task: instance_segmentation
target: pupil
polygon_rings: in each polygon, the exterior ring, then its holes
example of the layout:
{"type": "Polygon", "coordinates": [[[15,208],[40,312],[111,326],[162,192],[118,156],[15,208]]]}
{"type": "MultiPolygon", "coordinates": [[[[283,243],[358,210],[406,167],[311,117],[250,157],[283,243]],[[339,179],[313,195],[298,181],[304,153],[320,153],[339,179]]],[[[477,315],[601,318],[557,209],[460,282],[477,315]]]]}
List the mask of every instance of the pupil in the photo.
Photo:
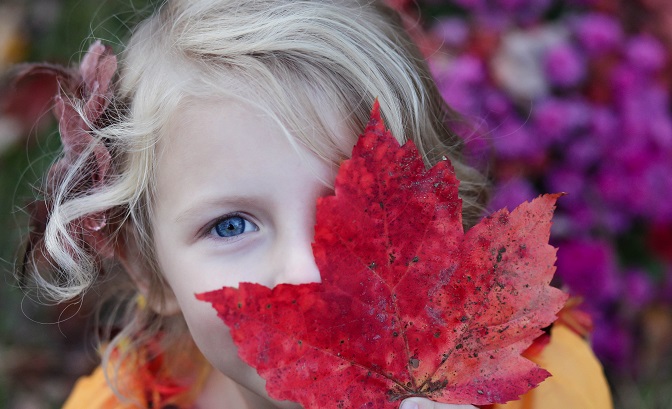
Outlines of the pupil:
{"type": "Polygon", "coordinates": [[[218,235],[222,237],[229,237],[238,235],[243,233],[245,229],[245,221],[242,217],[235,216],[223,220],[214,227],[218,235]]]}

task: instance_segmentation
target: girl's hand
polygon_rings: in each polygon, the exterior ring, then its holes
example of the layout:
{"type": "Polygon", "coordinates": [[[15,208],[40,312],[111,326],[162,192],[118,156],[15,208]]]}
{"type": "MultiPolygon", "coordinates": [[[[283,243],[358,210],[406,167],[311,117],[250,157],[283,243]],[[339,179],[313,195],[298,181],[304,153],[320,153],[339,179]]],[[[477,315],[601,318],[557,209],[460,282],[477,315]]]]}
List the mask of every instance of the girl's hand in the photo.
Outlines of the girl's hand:
{"type": "Polygon", "coordinates": [[[446,404],[434,402],[430,400],[422,398],[410,398],[403,401],[399,409],[478,409],[474,406],[470,405],[458,405],[446,404]]]}

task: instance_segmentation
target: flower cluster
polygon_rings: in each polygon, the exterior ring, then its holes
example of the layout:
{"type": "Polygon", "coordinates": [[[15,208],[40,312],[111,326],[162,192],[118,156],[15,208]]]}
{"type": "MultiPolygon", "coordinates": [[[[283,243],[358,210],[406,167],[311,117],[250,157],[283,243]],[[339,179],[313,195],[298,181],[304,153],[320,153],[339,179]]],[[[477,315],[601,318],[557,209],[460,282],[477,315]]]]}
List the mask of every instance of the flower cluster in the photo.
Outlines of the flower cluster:
{"type": "Polygon", "coordinates": [[[638,354],[651,343],[641,320],[653,309],[672,310],[672,202],[667,198],[672,189],[672,115],[669,89],[671,79],[669,49],[657,31],[642,25],[645,20],[611,2],[609,7],[596,0],[427,0],[419,3],[423,12],[434,16],[426,35],[440,40],[443,51],[430,53],[430,65],[444,97],[452,107],[471,120],[471,127],[459,130],[467,140],[467,146],[475,160],[488,161],[497,188],[490,208],[513,207],[544,192],[568,192],[559,203],[553,233],[554,244],[559,245],[558,274],[570,291],[585,298],[584,307],[595,319],[594,348],[609,366],[626,370],[638,369],[638,354]]]}

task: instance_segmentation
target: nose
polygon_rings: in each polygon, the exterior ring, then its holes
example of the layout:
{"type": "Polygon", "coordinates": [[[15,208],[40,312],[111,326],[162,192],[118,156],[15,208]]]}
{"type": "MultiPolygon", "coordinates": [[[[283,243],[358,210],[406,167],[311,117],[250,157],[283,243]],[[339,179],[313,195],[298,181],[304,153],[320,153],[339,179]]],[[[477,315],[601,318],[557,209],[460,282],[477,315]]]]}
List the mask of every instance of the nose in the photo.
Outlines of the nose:
{"type": "Polygon", "coordinates": [[[273,285],[284,283],[293,284],[300,284],[321,281],[320,275],[312,250],[313,229],[311,224],[309,231],[305,232],[291,232],[287,231],[278,237],[276,243],[273,256],[273,263],[275,271],[273,285]]]}

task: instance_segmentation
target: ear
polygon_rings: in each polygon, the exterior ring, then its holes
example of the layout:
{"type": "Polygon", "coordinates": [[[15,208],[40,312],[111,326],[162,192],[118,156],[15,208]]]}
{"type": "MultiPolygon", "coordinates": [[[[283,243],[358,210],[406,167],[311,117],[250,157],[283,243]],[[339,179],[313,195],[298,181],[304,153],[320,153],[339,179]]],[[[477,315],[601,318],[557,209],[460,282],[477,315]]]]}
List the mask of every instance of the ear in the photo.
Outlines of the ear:
{"type": "Polygon", "coordinates": [[[139,292],[147,301],[147,307],[151,308],[155,313],[165,316],[169,316],[177,314],[181,311],[175,295],[171,288],[159,277],[153,276],[160,273],[151,271],[146,258],[144,257],[132,228],[127,224],[121,228],[115,248],[115,254],[118,261],[133,281],[139,292]],[[160,289],[154,288],[161,285],[160,289]]]}

